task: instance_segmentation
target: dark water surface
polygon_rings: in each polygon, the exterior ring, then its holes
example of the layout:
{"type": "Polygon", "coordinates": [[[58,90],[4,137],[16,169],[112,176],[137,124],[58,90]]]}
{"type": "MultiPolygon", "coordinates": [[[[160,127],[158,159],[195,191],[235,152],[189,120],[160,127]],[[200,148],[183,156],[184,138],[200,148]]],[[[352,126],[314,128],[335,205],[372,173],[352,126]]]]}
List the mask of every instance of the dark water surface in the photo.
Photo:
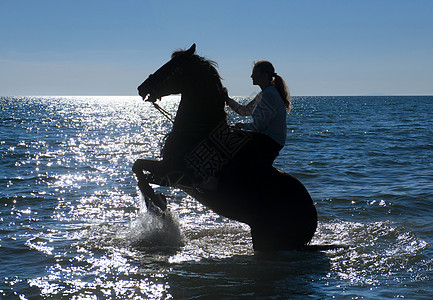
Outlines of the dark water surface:
{"type": "MultiPolygon", "coordinates": [[[[311,193],[319,214],[319,227],[312,244],[345,244],[348,248],[308,253],[294,251],[264,256],[254,255],[248,226],[217,216],[180,190],[159,188],[168,195],[171,216],[162,220],[147,214],[130,168],[137,158],[158,157],[161,141],[172,125],[148,104],[135,97],[0,97],[0,299],[61,299],[222,299],[227,298],[306,299],[383,299],[388,298],[431,299],[433,295],[433,121],[433,97],[294,97],[294,107],[288,119],[287,143],[275,165],[300,179],[311,193]]],[[[160,105],[175,113],[179,101],[177,97],[166,97],[160,105]]]]}

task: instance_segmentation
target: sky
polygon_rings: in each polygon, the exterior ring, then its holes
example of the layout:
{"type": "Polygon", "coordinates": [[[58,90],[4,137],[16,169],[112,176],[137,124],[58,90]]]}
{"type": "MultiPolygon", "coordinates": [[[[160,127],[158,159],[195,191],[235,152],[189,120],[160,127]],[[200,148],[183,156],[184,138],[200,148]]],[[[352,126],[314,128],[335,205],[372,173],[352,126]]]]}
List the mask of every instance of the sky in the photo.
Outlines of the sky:
{"type": "Polygon", "coordinates": [[[293,96],[342,95],[433,95],[433,0],[365,0],[361,1],[339,0],[287,0],[273,1],[241,0],[197,1],[136,0],[106,1],[86,0],[0,0],[0,95],[136,95],[137,86],[168,60],[174,50],[189,48],[193,43],[197,43],[197,54],[218,62],[218,70],[231,96],[251,96],[259,90],[252,84],[250,76],[254,61],[265,59],[272,62],[278,74],[283,76],[293,96]]]}

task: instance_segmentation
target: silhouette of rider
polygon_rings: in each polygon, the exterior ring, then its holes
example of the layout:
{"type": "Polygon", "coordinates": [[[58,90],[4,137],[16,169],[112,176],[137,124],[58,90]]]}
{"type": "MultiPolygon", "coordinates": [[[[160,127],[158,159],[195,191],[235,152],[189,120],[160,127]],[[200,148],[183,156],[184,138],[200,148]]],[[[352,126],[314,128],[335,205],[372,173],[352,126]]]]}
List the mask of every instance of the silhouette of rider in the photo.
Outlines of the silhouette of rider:
{"type": "Polygon", "coordinates": [[[267,166],[272,166],[273,162],[285,144],[287,129],[286,118],[291,106],[290,94],[282,77],[275,73],[273,65],[268,61],[261,60],[255,63],[253,68],[251,77],[253,81],[253,85],[258,85],[261,90],[253,100],[246,105],[242,105],[227,96],[226,103],[233,111],[242,116],[252,116],[252,123],[239,123],[235,126],[243,130],[254,132],[252,140],[249,145],[248,150],[248,155],[254,159],[256,164],[258,163],[267,166]]]}

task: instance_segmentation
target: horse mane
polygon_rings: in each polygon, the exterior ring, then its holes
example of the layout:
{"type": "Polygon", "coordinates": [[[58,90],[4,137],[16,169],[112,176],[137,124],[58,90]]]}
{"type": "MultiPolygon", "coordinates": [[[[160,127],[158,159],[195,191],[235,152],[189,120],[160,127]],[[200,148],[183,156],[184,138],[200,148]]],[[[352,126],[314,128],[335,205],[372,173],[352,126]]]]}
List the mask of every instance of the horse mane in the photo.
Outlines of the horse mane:
{"type": "MultiPolygon", "coordinates": [[[[199,67],[198,69],[203,77],[209,82],[209,86],[216,86],[219,93],[227,91],[223,86],[221,81],[222,79],[217,70],[218,64],[214,61],[198,55],[194,53],[190,58],[194,65],[199,67]]],[[[184,53],[186,50],[177,50],[172,53],[172,58],[184,53]]]]}

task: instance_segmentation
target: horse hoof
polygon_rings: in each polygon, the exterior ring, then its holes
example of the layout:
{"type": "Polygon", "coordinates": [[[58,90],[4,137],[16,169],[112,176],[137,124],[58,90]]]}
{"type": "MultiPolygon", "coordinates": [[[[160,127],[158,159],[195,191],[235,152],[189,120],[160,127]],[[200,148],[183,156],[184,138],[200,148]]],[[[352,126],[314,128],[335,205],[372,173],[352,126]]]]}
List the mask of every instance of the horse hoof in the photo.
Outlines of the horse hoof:
{"type": "Polygon", "coordinates": [[[151,198],[152,201],[154,205],[161,209],[163,211],[165,211],[167,208],[167,202],[166,197],[164,194],[160,193],[156,194],[155,195],[155,196],[151,198]]]}

